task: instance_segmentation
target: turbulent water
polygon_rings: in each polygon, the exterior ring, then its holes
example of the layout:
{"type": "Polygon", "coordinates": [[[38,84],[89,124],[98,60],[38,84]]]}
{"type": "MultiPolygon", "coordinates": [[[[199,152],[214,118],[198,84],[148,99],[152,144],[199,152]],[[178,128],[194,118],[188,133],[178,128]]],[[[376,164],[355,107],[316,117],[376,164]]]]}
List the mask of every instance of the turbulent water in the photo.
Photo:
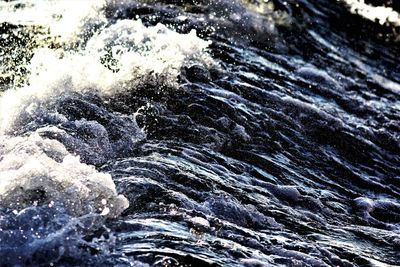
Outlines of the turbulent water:
{"type": "Polygon", "coordinates": [[[230,0],[98,1],[31,1],[0,1],[0,266],[400,266],[400,7],[396,1],[321,0],[251,1],[230,0]]]}

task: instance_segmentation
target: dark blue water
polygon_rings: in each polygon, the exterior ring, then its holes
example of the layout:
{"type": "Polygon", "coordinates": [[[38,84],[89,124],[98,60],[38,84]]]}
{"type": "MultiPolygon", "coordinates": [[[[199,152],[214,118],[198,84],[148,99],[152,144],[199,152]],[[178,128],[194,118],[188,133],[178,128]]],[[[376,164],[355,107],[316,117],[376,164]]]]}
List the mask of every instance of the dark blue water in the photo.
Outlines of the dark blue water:
{"type": "MultiPolygon", "coordinates": [[[[0,266],[398,266],[400,262],[400,52],[396,23],[379,24],[352,12],[344,2],[323,0],[247,1],[151,1],[109,2],[100,9],[106,21],[83,29],[79,38],[67,45],[50,40],[46,45],[49,49],[62,49],[65,53],[53,62],[49,60],[46,80],[66,68],[71,76],[56,83],[28,81],[30,68],[20,62],[30,61],[38,44],[29,42],[30,38],[43,40],[43,30],[8,22],[2,24],[0,42],[3,60],[14,66],[3,70],[2,86],[9,107],[1,109],[4,128],[0,138],[0,266]],[[108,71],[100,72],[95,65],[87,64],[80,70],[83,61],[93,56],[86,51],[96,51],[98,40],[102,40],[102,58],[98,60],[108,71]],[[105,87],[107,75],[122,82],[105,87]],[[139,33],[141,40],[125,38],[139,33]],[[126,19],[143,21],[132,26],[126,19]]],[[[385,1],[368,1],[376,6],[385,1]]],[[[386,5],[398,9],[395,1],[386,5]]]]}

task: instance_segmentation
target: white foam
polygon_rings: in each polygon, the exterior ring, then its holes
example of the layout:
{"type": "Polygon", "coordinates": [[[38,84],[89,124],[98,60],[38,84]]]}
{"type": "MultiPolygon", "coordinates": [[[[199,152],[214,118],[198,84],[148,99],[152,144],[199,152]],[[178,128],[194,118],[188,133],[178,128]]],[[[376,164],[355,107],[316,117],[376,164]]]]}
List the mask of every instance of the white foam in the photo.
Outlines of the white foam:
{"type": "Polygon", "coordinates": [[[18,90],[6,92],[0,100],[0,133],[8,130],[21,111],[37,100],[43,101],[48,98],[53,98],[72,91],[82,92],[88,90],[96,91],[102,94],[113,94],[131,90],[143,85],[160,87],[159,89],[177,87],[177,80],[181,68],[190,61],[197,61],[209,66],[213,63],[211,57],[205,52],[209,43],[197,37],[195,31],[185,34],[176,33],[160,23],[153,27],[145,27],[141,21],[123,20],[104,29],[90,39],[85,48],[77,52],[73,51],[54,50],[47,48],[37,49],[31,61],[30,68],[29,87],[18,90]],[[102,63],[102,59],[107,56],[111,57],[114,64],[111,68],[102,63]]]}
{"type": "Polygon", "coordinates": [[[58,37],[60,41],[68,41],[79,37],[82,29],[87,29],[96,26],[104,24],[106,21],[105,15],[99,11],[106,5],[106,0],[86,1],[56,0],[28,0],[18,1],[0,2],[0,17],[2,21],[20,25],[31,25],[43,27],[49,30],[49,35],[53,37],[58,37]]]}
{"type": "Polygon", "coordinates": [[[195,227],[208,229],[209,227],[210,229],[210,225],[209,221],[201,217],[194,217],[190,219],[190,221],[195,227]]]}
{"type": "Polygon", "coordinates": [[[358,14],[372,21],[378,21],[382,25],[386,23],[390,23],[394,26],[400,26],[400,14],[394,10],[390,7],[382,6],[373,6],[366,4],[364,0],[342,0],[347,4],[348,4],[352,13],[358,14]]]}
{"type": "Polygon", "coordinates": [[[43,202],[62,202],[73,215],[80,215],[93,212],[109,216],[116,216],[129,206],[126,198],[117,194],[115,186],[110,175],[96,171],[94,167],[81,163],[78,157],[70,155],[63,145],[57,141],[41,138],[38,133],[34,133],[28,137],[18,137],[0,136],[0,202],[2,206],[16,209],[20,209],[33,204],[34,201],[43,202]],[[42,192],[35,196],[36,192],[42,192]]]}
{"type": "Polygon", "coordinates": [[[87,42],[85,46],[77,51],[71,50],[40,48],[36,50],[30,64],[29,85],[15,90],[8,90],[0,98],[0,205],[18,209],[31,205],[35,201],[63,202],[72,214],[77,215],[93,212],[110,217],[119,215],[129,204],[125,197],[118,195],[110,175],[96,171],[94,167],[81,163],[79,157],[71,155],[60,142],[43,138],[39,135],[40,129],[23,137],[15,136],[14,124],[20,117],[23,111],[28,111],[39,105],[46,105],[47,101],[74,92],[94,91],[101,95],[109,95],[131,91],[140,86],[155,86],[161,90],[165,88],[177,88],[177,80],[182,67],[192,61],[208,64],[212,64],[211,58],[205,51],[209,43],[197,37],[195,31],[185,34],[179,34],[160,24],[153,27],[145,27],[141,21],[123,20],[106,27],[102,24],[105,18],[104,14],[100,11],[105,1],[58,1],[28,1],[25,8],[14,10],[11,3],[0,3],[0,17],[13,23],[25,22],[48,27],[50,31],[49,36],[58,36],[65,42],[75,42],[81,32],[85,32],[85,27],[93,27],[93,22],[98,26],[102,26],[87,42]],[[109,64],[103,61],[106,56],[110,59],[109,64]]]}

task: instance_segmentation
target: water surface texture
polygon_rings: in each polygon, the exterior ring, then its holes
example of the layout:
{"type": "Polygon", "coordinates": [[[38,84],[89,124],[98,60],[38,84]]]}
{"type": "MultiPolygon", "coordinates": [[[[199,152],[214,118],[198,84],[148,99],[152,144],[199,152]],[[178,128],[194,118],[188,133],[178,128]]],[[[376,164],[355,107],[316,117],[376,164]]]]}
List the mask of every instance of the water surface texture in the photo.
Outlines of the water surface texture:
{"type": "Polygon", "coordinates": [[[400,266],[400,8],[397,1],[321,0],[261,0],[65,1],[0,1],[0,266],[400,266]]]}

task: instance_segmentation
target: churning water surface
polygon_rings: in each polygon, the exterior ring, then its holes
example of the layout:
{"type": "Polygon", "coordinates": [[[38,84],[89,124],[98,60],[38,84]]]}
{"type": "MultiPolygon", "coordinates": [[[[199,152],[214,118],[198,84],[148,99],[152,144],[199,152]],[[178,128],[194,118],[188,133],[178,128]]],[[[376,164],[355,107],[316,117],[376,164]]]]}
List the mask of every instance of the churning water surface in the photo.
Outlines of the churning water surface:
{"type": "Polygon", "coordinates": [[[0,266],[400,266],[400,25],[399,5],[396,1],[328,0],[200,0],[126,1],[13,0],[0,2],[0,266]]]}

